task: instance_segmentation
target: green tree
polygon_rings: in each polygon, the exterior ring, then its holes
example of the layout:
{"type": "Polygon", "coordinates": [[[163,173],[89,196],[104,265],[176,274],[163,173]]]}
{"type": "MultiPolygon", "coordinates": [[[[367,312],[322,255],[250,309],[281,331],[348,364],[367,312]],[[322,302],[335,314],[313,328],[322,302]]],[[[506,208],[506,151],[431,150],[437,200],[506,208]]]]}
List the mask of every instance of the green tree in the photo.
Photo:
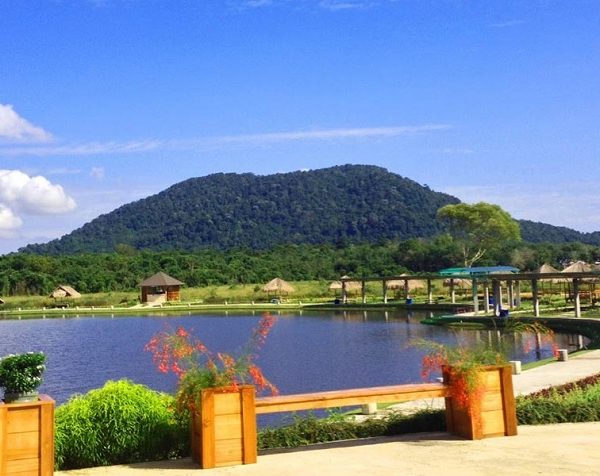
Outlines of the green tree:
{"type": "Polygon", "coordinates": [[[519,241],[521,237],[519,224],[505,211],[497,205],[480,202],[472,205],[468,204],[446,205],[438,210],[437,215],[440,220],[447,225],[452,236],[460,244],[464,266],[469,267],[483,257],[487,250],[495,247],[506,241],[519,241]]]}

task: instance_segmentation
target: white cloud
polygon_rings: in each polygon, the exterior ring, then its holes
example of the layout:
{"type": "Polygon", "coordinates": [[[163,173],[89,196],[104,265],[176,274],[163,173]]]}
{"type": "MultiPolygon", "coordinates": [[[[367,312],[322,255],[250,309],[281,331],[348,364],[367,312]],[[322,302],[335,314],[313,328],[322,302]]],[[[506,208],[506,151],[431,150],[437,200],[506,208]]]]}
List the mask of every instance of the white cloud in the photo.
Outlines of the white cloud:
{"type": "Polygon", "coordinates": [[[315,140],[331,140],[389,138],[448,130],[453,126],[446,124],[424,124],[403,126],[348,128],[305,130],[265,133],[206,137],[180,140],[163,140],[151,139],[123,142],[98,142],[44,146],[10,147],[0,147],[0,156],[7,157],[30,156],[81,156],[111,154],[125,154],[145,152],[157,150],[190,150],[219,147],[234,144],[257,146],[268,144],[315,140]]]}
{"type": "Polygon", "coordinates": [[[54,214],[67,212],[75,209],[76,205],[75,201],[65,193],[62,187],[57,184],[53,184],[44,177],[39,175],[32,177],[18,170],[0,170],[0,204],[9,207],[13,210],[17,210],[33,214],[54,214]]]}
{"type": "Polygon", "coordinates": [[[17,216],[14,213],[11,209],[4,205],[0,204],[0,238],[11,238],[15,236],[16,230],[22,226],[22,220],[17,216]]]}
{"type": "Polygon", "coordinates": [[[523,20],[509,20],[507,21],[499,22],[491,24],[490,23],[490,27],[495,28],[506,28],[518,26],[527,23],[523,20]]]}
{"type": "Polygon", "coordinates": [[[321,0],[319,3],[319,7],[329,10],[334,11],[356,9],[361,9],[368,8],[373,6],[373,2],[369,1],[359,0],[321,0]]]}
{"type": "Polygon", "coordinates": [[[105,175],[105,169],[102,167],[92,167],[89,175],[99,180],[103,179],[105,175]]]}
{"type": "Polygon", "coordinates": [[[0,140],[6,142],[49,142],[53,137],[43,129],[32,124],[28,121],[17,114],[14,110],[12,105],[6,105],[0,104],[0,140]]]}

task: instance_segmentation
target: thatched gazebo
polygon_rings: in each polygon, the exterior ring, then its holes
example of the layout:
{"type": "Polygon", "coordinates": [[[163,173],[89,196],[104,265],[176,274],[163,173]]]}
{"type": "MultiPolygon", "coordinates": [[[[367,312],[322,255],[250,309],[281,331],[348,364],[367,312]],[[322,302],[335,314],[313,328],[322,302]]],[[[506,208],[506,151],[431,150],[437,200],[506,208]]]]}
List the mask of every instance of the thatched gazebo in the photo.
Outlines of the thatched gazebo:
{"type": "Polygon", "coordinates": [[[184,283],[162,272],[159,272],[154,275],[146,279],[139,284],[141,291],[141,303],[160,303],[170,301],[180,301],[180,286],[184,284],[184,283]]]}
{"type": "MultiPolygon", "coordinates": [[[[356,292],[362,289],[362,285],[361,282],[355,281],[346,281],[345,283],[346,293],[356,292]]],[[[342,290],[342,281],[333,281],[329,286],[329,290],[337,291],[338,290],[342,290]]],[[[340,278],[343,279],[349,279],[349,276],[345,275],[340,278]]]]}
{"type": "Polygon", "coordinates": [[[55,299],[70,298],[74,299],[81,298],[81,294],[72,287],[67,285],[60,285],[51,292],[50,297],[55,299]]]}
{"type": "Polygon", "coordinates": [[[576,272],[590,272],[595,270],[592,266],[588,264],[583,261],[576,261],[562,270],[563,273],[576,272]]]}
{"type": "Polygon", "coordinates": [[[275,278],[270,281],[265,285],[263,286],[262,291],[268,294],[273,293],[277,295],[288,294],[294,292],[295,290],[289,283],[280,278],[275,278]]]}

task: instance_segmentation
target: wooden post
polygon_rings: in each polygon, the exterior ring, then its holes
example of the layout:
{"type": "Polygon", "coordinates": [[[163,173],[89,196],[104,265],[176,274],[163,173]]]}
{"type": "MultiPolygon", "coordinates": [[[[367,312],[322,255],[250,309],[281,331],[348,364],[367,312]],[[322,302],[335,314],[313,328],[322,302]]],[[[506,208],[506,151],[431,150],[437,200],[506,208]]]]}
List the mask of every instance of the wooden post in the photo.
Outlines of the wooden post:
{"type": "Polygon", "coordinates": [[[431,279],[427,279],[427,284],[428,304],[432,304],[433,302],[433,298],[432,281],[431,279]]]}
{"type": "Polygon", "coordinates": [[[516,307],[519,308],[521,307],[521,288],[520,281],[519,279],[516,283],[516,307]]]}
{"type": "Polygon", "coordinates": [[[514,284],[512,280],[509,280],[507,284],[508,305],[509,310],[514,308],[514,284]]]}
{"type": "Polygon", "coordinates": [[[455,286],[454,279],[451,278],[450,281],[450,287],[451,303],[454,304],[456,303],[455,286]]]}
{"type": "Polygon", "coordinates": [[[404,296],[405,300],[408,299],[409,295],[409,286],[408,282],[409,282],[406,278],[404,281],[404,296]]]}
{"type": "Polygon", "coordinates": [[[492,287],[493,291],[494,299],[493,313],[495,317],[499,317],[502,303],[501,300],[501,286],[499,281],[497,280],[492,280],[492,287]]]}
{"type": "Polygon", "coordinates": [[[54,472],[54,401],[46,395],[40,395],[39,400],[32,402],[4,404],[0,402],[0,475],[5,476],[30,474],[44,476],[52,476],[54,472]]]}
{"type": "Polygon", "coordinates": [[[366,283],[364,279],[362,279],[361,282],[361,290],[362,304],[366,304],[366,283]]]}
{"type": "Polygon", "coordinates": [[[346,281],[342,281],[342,303],[345,304],[346,304],[348,299],[347,296],[347,285],[346,281]]]}
{"type": "Polygon", "coordinates": [[[573,281],[574,304],[575,317],[578,318],[582,317],[581,316],[581,300],[580,296],[579,291],[580,280],[578,278],[574,278],[573,281]]]}
{"type": "Polygon", "coordinates": [[[388,291],[387,286],[387,281],[385,280],[383,280],[383,300],[384,304],[387,304],[388,300],[387,291],[388,291]]]}
{"type": "Polygon", "coordinates": [[[473,277],[472,284],[472,295],[473,301],[474,315],[477,315],[479,311],[479,307],[478,292],[477,280],[473,277]]]}
{"type": "Polygon", "coordinates": [[[484,310],[486,314],[488,314],[490,310],[489,299],[490,298],[489,291],[489,285],[487,281],[486,281],[484,285],[484,310]]]}
{"type": "Polygon", "coordinates": [[[538,281],[537,279],[532,279],[531,281],[532,293],[533,307],[534,311],[534,317],[539,317],[540,313],[539,302],[538,281]]]}

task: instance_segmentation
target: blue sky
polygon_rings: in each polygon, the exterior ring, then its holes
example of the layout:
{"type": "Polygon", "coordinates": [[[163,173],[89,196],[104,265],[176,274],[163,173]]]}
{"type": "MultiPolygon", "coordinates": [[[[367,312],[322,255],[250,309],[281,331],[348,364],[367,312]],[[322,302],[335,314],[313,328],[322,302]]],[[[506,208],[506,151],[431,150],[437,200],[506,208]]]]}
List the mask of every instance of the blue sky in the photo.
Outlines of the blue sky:
{"type": "Polygon", "coordinates": [[[589,231],[600,230],[600,2],[593,0],[462,1],[458,0],[50,0],[0,0],[0,254],[32,242],[43,242],[69,232],[102,213],[157,192],[184,179],[219,172],[249,172],[267,174],[351,163],[378,165],[471,203],[482,200],[500,204],[514,216],[589,231]]]}

